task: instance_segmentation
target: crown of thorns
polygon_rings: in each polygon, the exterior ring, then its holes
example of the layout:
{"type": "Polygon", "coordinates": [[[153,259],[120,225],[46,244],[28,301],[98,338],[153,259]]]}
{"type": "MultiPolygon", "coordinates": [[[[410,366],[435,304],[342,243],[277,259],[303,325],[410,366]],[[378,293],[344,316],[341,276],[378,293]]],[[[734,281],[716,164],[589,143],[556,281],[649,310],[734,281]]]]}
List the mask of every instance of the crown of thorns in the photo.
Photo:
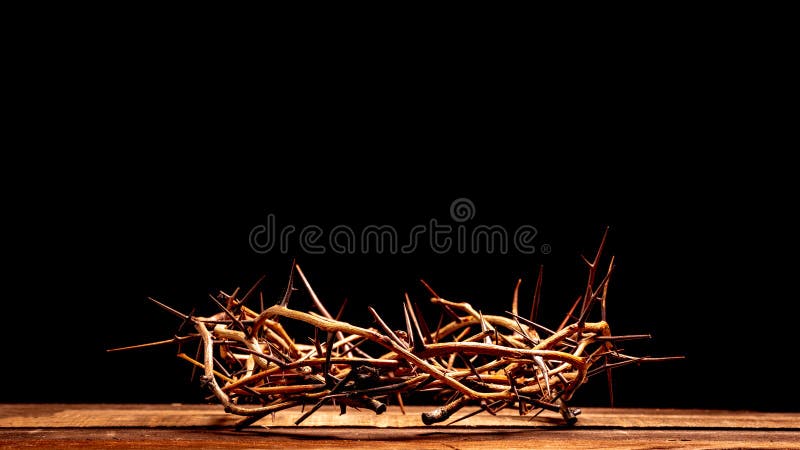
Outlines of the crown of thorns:
{"type": "Polygon", "coordinates": [[[343,414],[348,406],[383,413],[389,401],[396,401],[403,412],[403,396],[427,394],[442,405],[421,415],[426,426],[448,420],[456,411],[472,403],[479,408],[450,424],[484,411],[493,414],[506,407],[516,407],[521,415],[537,416],[544,410],[559,412],[568,425],[575,422],[580,411],[567,405],[579,387],[594,375],[605,372],[611,385],[611,369],[636,362],[673,359],[629,356],[618,351],[614,344],[622,340],[646,338],[650,335],[613,336],[606,320],[606,297],[615,259],[611,258],[601,280],[597,280],[600,259],[606,239],[607,231],[592,262],[583,257],[589,269],[585,292],[577,298],[559,326],[551,329],[535,322],[541,294],[542,272],[540,267],[529,317],[522,317],[518,311],[520,279],[515,286],[510,310],[501,315],[482,314],[468,303],[449,301],[437,294],[426,282],[422,282],[442,312],[437,326],[433,330],[421,315],[420,308],[406,295],[401,307],[406,329],[393,331],[374,308],[368,308],[377,325],[367,329],[341,320],[344,304],[334,318],[313,290],[299,265],[293,263],[285,294],[279,303],[264,309],[262,295],[260,313],[246,306],[263,278],[241,297],[238,290],[209,297],[221,310],[208,318],[185,314],[150,297],[155,304],[184,320],[173,339],[109,350],[114,351],[171,343],[179,344],[178,356],[203,370],[200,381],[229,413],[245,416],[236,426],[242,428],[283,409],[310,405],[294,423],[300,424],[326,403],[339,405],[343,414]],[[313,301],[316,312],[304,312],[287,307],[298,275],[313,301]],[[285,319],[303,322],[314,327],[313,338],[294,340],[280,323],[285,319]],[[179,350],[188,342],[200,342],[195,359],[179,350]],[[600,321],[588,322],[591,312],[600,309],[600,321]],[[178,335],[189,324],[196,332],[178,335]],[[365,350],[369,344],[380,349],[381,354],[365,350]]]}

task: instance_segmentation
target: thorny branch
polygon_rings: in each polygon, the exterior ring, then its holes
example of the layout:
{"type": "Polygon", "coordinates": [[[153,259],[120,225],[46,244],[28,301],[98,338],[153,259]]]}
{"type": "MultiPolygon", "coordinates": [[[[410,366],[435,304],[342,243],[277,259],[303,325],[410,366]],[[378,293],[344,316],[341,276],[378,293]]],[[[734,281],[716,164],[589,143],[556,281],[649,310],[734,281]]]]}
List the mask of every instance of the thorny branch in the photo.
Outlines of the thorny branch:
{"type": "Polygon", "coordinates": [[[200,381],[229,413],[247,417],[238,424],[241,428],[277,411],[301,405],[312,405],[295,423],[301,423],[325,403],[338,404],[343,413],[348,406],[384,413],[387,400],[396,400],[402,409],[403,396],[419,392],[433,393],[444,404],[421,416],[426,425],[447,421],[460,408],[474,403],[481,408],[455,421],[485,411],[492,414],[514,404],[522,415],[536,416],[543,410],[558,411],[569,425],[575,422],[580,411],[567,406],[578,388],[591,376],[605,371],[610,379],[611,368],[642,361],[671,359],[628,356],[617,351],[615,341],[645,338],[649,335],[612,336],[606,317],[606,300],[613,263],[613,257],[601,282],[595,283],[606,234],[593,260],[584,259],[590,270],[584,294],[577,299],[559,327],[554,331],[535,322],[543,282],[540,269],[529,320],[518,315],[520,279],[515,286],[508,316],[484,314],[468,303],[445,300],[423,281],[444,316],[453,319],[438,326],[432,334],[417,305],[407,295],[401,305],[406,331],[391,330],[376,310],[369,308],[378,328],[364,328],[350,323],[333,318],[312,288],[301,268],[293,264],[286,293],[279,303],[257,312],[244,305],[263,277],[239,300],[237,291],[211,298],[221,311],[210,317],[187,315],[151,298],[159,306],[193,325],[197,332],[161,341],[109,350],[125,350],[171,343],[199,342],[200,362],[179,351],[178,357],[204,369],[200,381]],[[295,272],[299,275],[319,314],[288,308],[295,272]],[[313,341],[293,339],[280,322],[284,319],[303,322],[316,328],[313,341]],[[361,347],[368,341],[383,349],[382,354],[371,355],[361,347]],[[587,319],[595,306],[599,306],[601,320],[592,323],[587,319]]]}

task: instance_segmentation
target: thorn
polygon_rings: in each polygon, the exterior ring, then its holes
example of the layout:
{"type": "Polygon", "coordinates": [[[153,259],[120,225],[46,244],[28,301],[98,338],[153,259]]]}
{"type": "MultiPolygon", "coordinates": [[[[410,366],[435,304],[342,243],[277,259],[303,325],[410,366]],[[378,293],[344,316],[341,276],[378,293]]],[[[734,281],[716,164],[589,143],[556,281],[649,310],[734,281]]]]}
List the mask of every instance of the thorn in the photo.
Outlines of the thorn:
{"type": "MultiPolygon", "coordinates": [[[[194,379],[198,368],[197,364],[192,366],[192,371],[190,375],[190,381],[191,383],[194,379]]],[[[199,360],[201,354],[202,346],[198,344],[195,357],[195,360],[199,360]]]]}
{"type": "Polygon", "coordinates": [[[370,306],[368,309],[380,326],[393,342],[405,348],[408,348],[408,345],[397,336],[388,326],[382,319],[379,315],[375,309],[370,306]]]}
{"type": "MultiPolygon", "coordinates": [[[[300,276],[306,288],[310,295],[315,306],[323,316],[329,319],[333,318],[327,310],[311,286],[299,265],[293,263],[293,267],[300,276]]],[[[290,279],[290,285],[291,283],[291,277],[290,279]]]]}
{"type": "MultiPolygon", "coordinates": [[[[486,332],[490,329],[484,318],[481,311],[480,313],[479,311],[479,317],[480,319],[482,332],[486,332]]],[[[484,343],[488,344],[492,344],[491,337],[487,335],[484,339],[484,343]]]]}
{"type": "Polygon", "coordinates": [[[415,320],[417,320],[422,332],[425,339],[423,342],[428,343],[432,343],[433,339],[431,335],[430,330],[421,312],[417,303],[413,303],[414,311],[414,316],[415,320]]]}
{"type": "Polygon", "coordinates": [[[209,295],[213,302],[217,304],[241,331],[247,332],[246,328],[238,318],[226,307],[213,296],[209,295]]]}
{"type": "Polygon", "coordinates": [[[578,305],[581,301],[583,297],[584,296],[578,296],[578,297],[569,311],[556,331],[559,331],[564,328],[569,321],[573,316],[573,314],[578,305]]]}
{"type": "Polygon", "coordinates": [[[538,366],[542,373],[542,377],[545,382],[547,393],[547,398],[550,399],[552,395],[551,390],[549,379],[550,377],[548,373],[549,371],[546,364],[541,356],[534,356],[533,359],[536,365],[538,366]]]}
{"type": "Polygon", "coordinates": [[[146,343],[134,345],[129,346],[106,349],[106,352],[113,352],[130,350],[155,346],[174,343],[179,343],[190,341],[199,338],[199,335],[192,335],[188,336],[180,337],[177,336],[173,338],[165,340],[146,343]]]}
{"type": "Polygon", "coordinates": [[[518,278],[517,282],[514,289],[512,299],[512,310],[513,314],[517,315],[518,313],[519,290],[522,280],[521,278],[518,278]]]}
{"type": "Polygon", "coordinates": [[[147,297],[147,299],[153,302],[159,306],[163,309],[185,320],[189,320],[190,316],[180,312],[175,309],[160,302],[151,297],[147,297]]]}
{"type": "Polygon", "coordinates": [[[623,341],[628,340],[647,339],[651,339],[653,335],[647,334],[635,334],[633,335],[606,336],[595,336],[593,340],[600,341],[623,341]]]}
{"type": "MultiPolygon", "coordinates": [[[[411,319],[413,323],[413,330],[414,334],[409,335],[413,336],[412,343],[415,352],[420,352],[425,350],[425,336],[420,326],[420,322],[417,317],[418,313],[418,309],[414,308],[417,305],[413,305],[407,293],[405,293],[405,301],[406,315],[410,311],[411,319]]],[[[428,338],[427,342],[431,342],[430,338],[430,334],[427,329],[427,325],[425,325],[425,332],[428,338]]]]}
{"type": "Polygon", "coordinates": [[[532,306],[530,314],[530,321],[536,321],[537,319],[541,295],[541,289],[543,277],[543,265],[540,265],[536,284],[534,294],[532,306]]]}
{"type": "Polygon", "coordinates": [[[583,258],[590,267],[587,284],[586,291],[583,297],[583,304],[581,308],[581,315],[582,319],[578,322],[582,324],[585,319],[583,316],[591,304],[594,299],[594,295],[592,295],[597,266],[606,242],[607,235],[610,227],[606,227],[600,245],[593,261],[594,262],[589,263],[584,256],[583,258]]]}
{"type": "Polygon", "coordinates": [[[265,278],[266,275],[261,275],[253,285],[242,298],[237,304],[236,306],[240,306],[244,304],[265,278]]]}
{"type": "Polygon", "coordinates": [[[314,331],[314,336],[313,343],[315,347],[318,356],[321,357],[324,355],[322,351],[321,345],[320,345],[318,336],[319,330],[320,329],[315,328],[314,331]]]}
{"type": "Polygon", "coordinates": [[[437,298],[441,298],[433,289],[424,279],[420,279],[420,281],[423,285],[429,292],[431,295],[437,298]]]}
{"type": "Polygon", "coordinates": [[[406,335],[408,339],[409,343],[412,348],[416,348],[415,342],[416,340],[414,331],[412,331],[412,326],[407,305],[403,302],[403,308],[404,316],[406,327],[406,335]]]}
{"type": "Polygon", "coordinates": [[[440,312],[440,317],[438,322],[436,332],[433,341],[433,343],[437,343],[439,340],[439,335],[441,327],[443,323],[444,317],[444,312],[442,312],[441,314],[440,312]]]}
{"type": "MultiPolygon", "coordinates": [[[[321,399],[308,411],[303,414],[300,418],[295,421],[295,425],[299,425],[322,406],[324,402],[328,400],[327,396],[321,399]]],[[[341,379],[331,390],[329,394],[334,394],[340,390],[354,375],[355,371],[351,370],[348,374],[341,379]]]]}
{"type": "Polygon", "coordinates": [[[341,306],[340,307],[334,320],[339,321],[340,321],[341,318],[346,307],[348,303],[348,299],[345,297],[341,306]]]}
{"type": "Polygon", "coordinates": [[[518,404],[519,415],[521,416],[525,415],[524,401],[521,398],[516,385],[516,382],[513,377],[512,374],[504,370],[508,380],[511,389],[517,400],[518,404]]]}
{"type": "Polygon", "coordinates": [[[522,338],[532,347],[536,345],[536,344],[528,335],[523,329],[521,325],[519,320],[519,316],[515,315],[512,312],[512,315],[519,329],[519,333],[522,338]]]}
{"type": "MultiPolygon", "coordinates": [[[[462,321],[461,317],[456,314],[449,306],[439,303],[440,307],[454,320],[458,322],[462,321]]],[[[437,294],[432,288],[424,279],[420,279],[420,281],[433,297],[439,299],[443,298],[437,294]]]]}
{"type": "Polygon", "coordinates": [[[477,378],[478,382],[483,383],[483,381],[481,377],[472,363],[472,362],[461,353],[460,352],[455,354],[462,360],[469,369],[472,374],[477,378]]]}
{"type": "MultiPolygon", "coordinates": [[[[517,316],[514,318],[527,325],[538,329],[551,334],[555,334],[554,331],[544,326],[532,321],[530,321],[522,317],[517,316]]],[[[565,338],[565,342],[573,346],[577,345],[577,342],[570,338],[565,338]]],[[[506,313],[511,314],[507,310],[506,313]]]]}
{"type": "Polygon", "coordinates": [[[606,322],[606,301],[609,282],[611,273],[615,266],[614,267],[615,256],[612,255],[611,260],[609,264],[608,272],[606,277],[606,281],[603,286],[603,293],[601,303],[601,320],[606,322]]]}
{"type": "Polygon", "coordinates": [[[229,350],[247,353],[259,357],[275,364],[280,367],[286,367],[287,364],[285,362],[278,359],[273,356],[267,355],[262,352],[255,351],[245,347],[233,346],[229,350]]]}
{"type": "Polygon", "coordinates": [[[190,321],[191,317],[194,317],[194,315],[196,311],[197,310],[193,307],[190,312],[188,317],[182,321],[175,334],[179,334],[183,329],[190,321]]]}
{"type": "MultiPolygon", "coordinates": [[[[240,290],[240,287],[236,287],[234,291],[227,299],[226,305],[229,309],[236,305],[238,306],[238,302],[236,302],[236,297],[240,290]]],[[[221,294],[223,294],[222,291],[221,294]]]]}
{"type": "Polygon", "coordinates": [[[484,408],[480,408],[459,418],[452,421],[447,424],[449,426],[461,421],[465,420],[478,414],[485,411],[485,409],[484,408]]]}
{"type": "MultiPolygon", "coordinates": [[[[293,258],[290,270],[289,278],[287,283],[287,287],[284,293],[284,295],[280,303],[281,306],[285,307],[287,306],[294,288],[293,287],[294,278],[294,274],[296,266],[295,260],[293,258]]],[[[316,297],[315,296],[312,291],[312,297],[316,297]]],[[[309,290],[310,290],[310,285],[307,285],[309,290]]]]}
{"type": "Polygon", "coordinates": [[[402,394],[399,392],[396,393],[396,398],[398,402],[398,407],[399,405],[402,414],[405,415],[406,415],[406,413],[403,400],[402,398],[402,394]]]}

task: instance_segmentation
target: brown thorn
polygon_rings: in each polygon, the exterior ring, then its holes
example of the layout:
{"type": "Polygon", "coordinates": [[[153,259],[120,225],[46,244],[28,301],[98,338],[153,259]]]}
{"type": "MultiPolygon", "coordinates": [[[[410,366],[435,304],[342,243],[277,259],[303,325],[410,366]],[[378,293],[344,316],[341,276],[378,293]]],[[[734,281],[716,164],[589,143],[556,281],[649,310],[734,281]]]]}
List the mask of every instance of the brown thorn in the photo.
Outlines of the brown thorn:
{"type": "Polygon", "coordinates": [[[403,303],[404,318],[406,326],[406,335],[408,339],[410,346],[415,349],[417,348],[415,341],[418,341],[415,338],[415,334],[412,328],[411,320],[409,314],[408,308],[406,304],[407,303],[403,303]]]}
{"type": "Polygon", "coordinates": [[[404,405],[401,392],[397,391],[399,392],[396,392],[396,398],[398,402],[398,405],[403,415],[406,415],[406,411],[404,405]]]}
{"type": "Polygon", "coordinates": [[[606,242],[607,235],[610,227],[606,227],[594,260],[590,263],[584,258],[590,268],[587,283],[586,291],[583,300],[583,304],[581,308],[582,315],[588,308],[587,303],[591,304],[593,298],[592,294],[597,266],[606,242]]]}
{"type": "MultiPolygon", "coordinates": [[[[294,270],[299,274],[306,288],[310,295],[315,306],[324,317],[328,319],[334,319],[327,310],[309,283],[300,266],[293,261],[292,268],[294,270]]],[[[342,332],[336,332],[337,339],[341,340],[345,337],[342,332]]],[[[291,287],[293,282],[292,279],[294,278],[290,276],[290,285],[291,287]]],[[[284,299],[288,304],[288,297],[284,299]]],[[[280,305],[285,307],[287,305],[280,305]]],[[[290,293],[290,290],[286,291],[290,293]]]]}
{"type": "Polygon", "coordinates": [[[159,306],[163,309],[185,320],[190,318],[190,316],[183,313],[165,304],[158,301],[151,297],[146,298],[159,306]]]}
{"type": "MultiPolygon", "coordinates": [[[[192,369],[192,371],[190,375],[190,381],[191,383],[194,379],[196,375],[197,370],[199,366],[193,364],[192,369]]],[[[195,360],[199,360],[201,355],[202,347],[200,344],[198,344],[195,357],[195,360]]]]}
{"type": "Polygon", "coordinates": [[[533,348],[536,344],[524,330],[522,327],[518,316],[512,313],[512,315],[515,321],[517,326],[519,329],[519,333],[528,344],[533,348]]]}
{"type": "Polygon", "coordinates": [[[584,324],[589,312],[596,300],[601,299],[597,296],[601,288],[607,287],[612,273],[613,266],[610,266],[608,271],[601,282],[596,290],[588,289],[588,295],[590,299],[588,302],[584,301],[584,307],[578,320],[581,327],[584,324]]]}
{"type": "Polygon", "coordinates": [[[368,307],[369,312],[371,313],[373,317],[380,326],[389,337],[393,341],[404,348],[408,348],[408,345],[397,336],[388,326],[382,319],[375,309],[371,307],[368,307]]]}
{"type": "Polygon", "coordinates": [[[260,284],[265,278],[266,275],[261,275],[248,291],[245,294],[240,301],[237,302],[237,306],[240,306],[244,304],[255,291],[260,284]]]}
{"type": "Polygon", "coordinates": [[[320,345],[318,336],[319,332],[319,328],[315,328],[314,331],[314,336],[313,343],[315,347],[318,356],[323,356],[324,354],[322,351],[321,345],[320,345]]]}
{"type": "MultiPolygon", "coordinates": [[[[299,425],[322,406],[329,398],[326,396],[317,402],[310,410],[306,412],[296,421],[295,420],[295,425],[299,425]]],[[[329,394],[335,394],[339,390],[354,376],[355,372],[351,370],[349,373],[340,380],[338,382],[331,390],[329,394]]]]}
{"type": "Polygon", "coordinates": [[[327,379],[330,374],[331,362],[332,353],[333,351],[331,343],[334,333],[329,331],[326,336],[325,351],[325,362],[323,366],[323,376],[327,379]]]}
{"type": "Polygon", "coordinates": [[[189,341],[200,338],[200,336],[196,334],[195,335],[185,336],[181,337],[177,336],[171,339],[140,344],[134,345],[129,346],[106,349],[106,352],[113,352],[130,350],[155,346],[174,343],[180,343],[189,341]]]}
{"type": "MultiPolygon", "coordinates": [[[[240,291],[240,287],[237,287],[231,295],[227,297],[227,300],[226,305],[229,309],[233,307],[234,305],[237,306],[241,303],[236,302],[236,297],[240,291]]],[[[220,294],[224,295],[224,293],[220,292],[220,294]]]]}
{"type": "Polygon", "coordinates": [[[569,311],[556,331],[558,331],[562,330],[573,316],[573,314],[578,305],[581,301],[583,297],[584,296],[578,296],[578,297],[569,311]]]}
{"type": "Polygon", "coordinates": [[[441,298],[433,289],[424,279],[420,279],[420,281],[423,285],[429,292],[431,295],[437,298],[441,298]]]}
{"type": "MultiPolygon", "coordinates": [[[[411,321],[413,322],[412,335],[414,337],[412,341],[414,349],[414,351],[423,351],[425,348],[425,336],[422,331],[417,316],[418,312],[413,307],[417,305],[412,305],[410,298],[406,292],[405,294],[405,307],[408,315],[410,311],[411,321]]],[[[428,341],[430,344],[430,336],[428,331],[428,341]]],[[[426,333],[427,331],[427,325],[426,327],[426,333]]]]}
{"type": "Polygon", "coordinates": [[[537,319],[539,306],[541,297],[541,291],[543,276],[543,265],[540,265],[536,284],[534,294],[531,311],[529,316],[531,321],[535,321],[537,319]]]}
{"type": "MultiPolygon", "coordinates": [[[[295,260],[293,258],[287,285],[287,287],[284,293],[284,295],[280,303],[281,306],[287,306],[294,288],[293,286],[294,280],[294,274],[296,266],[295,260]]],[[[307,283],[308,290],[312,293],[312,298],[317,298],[313,292],[307,283]]]]}
{"type": "Polygon", "coordinates": [[[235,317],[235,315],[226,307],[213,296],[209,294],[209,296],[225,313],[241,331],[245,332],[247,331],[245,327],[239,319],[235,317]]]}
{"type": "Polygon", "coordinates": [[[413,303],[414,311],[414,317],[417,321],[425,338],[424,343],[432,343],[433,339],[431,335],[430,330],[425,320],[417,303],[413,303]]]}
{"type": "MultiPolygon", "coordinates": [[[[515,316],[514,318],[529,326],[543,331],[552,335],[556,333],[552,330],[546,327],[535,322],[531,321],[519,316],[515,316]]],[[[576,341],[570,338],[565,338],[564,341],[570,346],[574,347],[577,343],[576,341]]],[[[507,310],[506,313],[511,314],[507,310]]]]}
{"type": "Polygon", "coordinates": [[[628,340],[647,339],[651,339],[653,335],[647,334],[635,334],[633,335],[606,336],[595,336],[593,339],[597,341],[619,341],[628,340]]]}
{"type": "Polygon", "coordinates": [[[444,312],[442,312],[441,314],[440,312],[440,317],[438,322],[436,332],[434,336],[433,343],[437,343],[439,340],[439,335],[444,318],[444,312]]]}
{"type": "Polygon", "coordinates": [[[478,382],[483,383],[483,381],[480,375],[477,371],[475,367],[472,362],[461,353],[457,351],[456,355],[462,360],[469,369],[472,374],[477,378],[478,382]]]}
{"type": "Polygon", "coordinates": [[[522,280],[521,278],[518,278],[513,292],[512,301],[512,311],[516,316],[518,313],[519,290],[522,280]]]}
{"type": "Polygon", "coordinates": [[[339,321],[341,318],[346,307],[348,303],[348,299],[345,297],[341,306],[340,307],[334,320],[339,321]]]}
{"type": "Polygon", "coordinates": [[[311,286],[298,263],[293,265],[294,268],[300,276],[306,288],[310,295],[315,306],[323,316],[329,319],[333,318],[327,310],[311,286]]]}
{"type": "Polygon", "coordinates": [[[222,363],[215,357],[213,357],[213,360],[216,365],[223,374],[229,378],[233,378],[232,377],[231,375],[222,363]]]}
{"type": "MultiPolygon", "coordinates": [[[[485,332],[491,329],[489,326],[486,322],[482,314],[483,313],[479,311],[479,317],[481,324],[481,332],[485,332]]],[[[487,335],[484,339],[485,344],[491,344],[491,337],[487,335]]]]}
{"type": "Polygon", "coordinates": [[[606,301],[609,282],[611,273],[614,267],[615,256],[612,255],[609,265],[608,273],[606,277],[607,281],[603,285],[603,293],[601,303],[601,320],[606,322],[606,301]]]}
{"type": "Polygon", "coordinates": [[[230,350],[234,351],[247,353],[267,360],[281,367],[286,367],[286,363],[278,359],[273,356],[267,355],[261,352],[256,351],[243,347],[235,346],[231,346],[230,350]]]}
{"type": "MultiPolygon", "coordinates": [[[[462,321],[461,317],[452,310],[448,305],[440,304],[443,310],[454,320],[458,322],[462,321]]],[[[434,298],[441,299],[441,298],[433,289],[424,279],[420,279],[420,281],[429,292],[434,298]]]]}

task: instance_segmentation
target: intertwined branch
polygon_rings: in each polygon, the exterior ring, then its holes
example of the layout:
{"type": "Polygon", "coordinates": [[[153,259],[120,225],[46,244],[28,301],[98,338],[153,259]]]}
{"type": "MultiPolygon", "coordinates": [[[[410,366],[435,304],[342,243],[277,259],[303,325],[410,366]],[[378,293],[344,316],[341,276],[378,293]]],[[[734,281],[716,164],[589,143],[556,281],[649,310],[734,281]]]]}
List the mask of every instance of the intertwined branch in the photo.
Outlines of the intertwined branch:
{"type": "Polygon", "coordinates": [[[505,407],[516,406],[520,414],[536,416],[544,409],[559,412],[567,423],[574,423],[580,411],[566,406],[579,387],[591,376],[605,371],[610,379],[611,368],[640,361],[670,359],[631,357],[615,350],[615,341],[650,337],[646,335],[612,336],[605,315],[606,296],[613,267],[613,257],[600,281],[596,283],[600,258],[605,242],[605,234],[594,260],[585,261],[590,268],[585,293],[579,296],[559,327],[552,330],[534,322],[541,292],[541,269],[529,318],[518,315],[519,281],[514,291],[511,310],[502,315],[485,315],[468,304],[445,300],[423,282],[448,322],[441,320],[433,332],[407,294],[402,306],[405,330],[392,330],[374,308],[369,308],[377,327],[365,328],[342,321],[332,316],[315,293],[299,266],[293,265],[285,296],[275,305],[255,311],[244,305],[260,283],[240,298],[238,292],[211,297],[221,311],[210,317],[189,316],[151,298],[155,303],[192,325],[196,332],[168,340],[113,350],[120,350],[176,342],[200,341],[197,358],[179,352],[178,356],[203,369],[200,379],[229,413],[246,416],[237,426],[244,427],[267,415],[296,406],[312,405],[294,422],[299,425],[325,403],[338,404],[344,414],[347,406],[372,410],[379,415],[386,410],[386,400],[393,399],[403,409],[403,396],[425,392],[443,405],[422,415],[422,421],[428,425],[444,421],[465,405],[476,404],[480,408],[462,418],[484,411],[494,414],[505,407]],[[316,312],[306,312],[288,308],[296,273],[313,299],[316,312]],[[281,320],[305,322],[315,330],[313,339],[298,342],[285,331],[281,320]],[[589,323],[588,317],[598,304],[602,320],[589,323]],[[365,348],[369,342],[381,352],[370,355],[365,348]]]}

